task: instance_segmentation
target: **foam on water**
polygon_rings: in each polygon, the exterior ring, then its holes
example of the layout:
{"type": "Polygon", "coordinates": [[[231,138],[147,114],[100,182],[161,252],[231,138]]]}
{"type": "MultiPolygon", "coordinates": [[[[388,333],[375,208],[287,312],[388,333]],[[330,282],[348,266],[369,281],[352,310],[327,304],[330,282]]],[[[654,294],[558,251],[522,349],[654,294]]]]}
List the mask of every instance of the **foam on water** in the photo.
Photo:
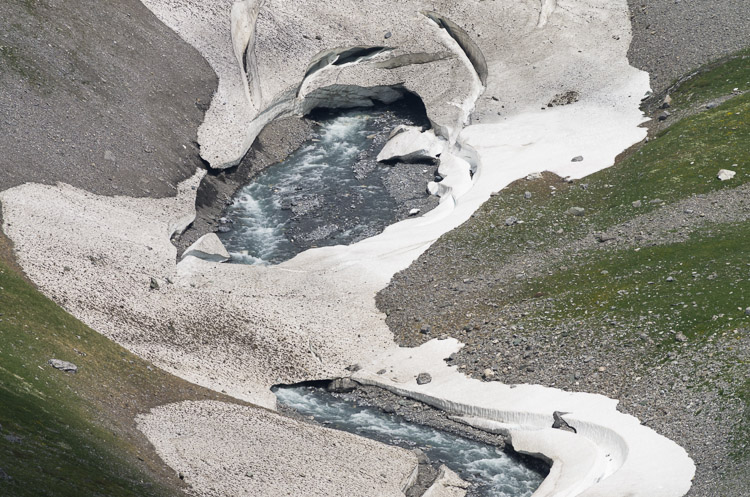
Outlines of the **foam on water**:
{"type": "Polygon", "coordinates": [[[350,432],[386,443],[412,449],[419,448],[434,462],[441,462],[472,484],[469,495],[492,497],[529,497],[543,481],[543,475],[525,465],[520,461],[511,457],[498,448],[425,426],[408,422],[402,417],[370,408],[357,406],[354,400],[336,396],[317,388],[307,387],[282,387],[274,390],[279,402],[330,427],[350,432]]]}

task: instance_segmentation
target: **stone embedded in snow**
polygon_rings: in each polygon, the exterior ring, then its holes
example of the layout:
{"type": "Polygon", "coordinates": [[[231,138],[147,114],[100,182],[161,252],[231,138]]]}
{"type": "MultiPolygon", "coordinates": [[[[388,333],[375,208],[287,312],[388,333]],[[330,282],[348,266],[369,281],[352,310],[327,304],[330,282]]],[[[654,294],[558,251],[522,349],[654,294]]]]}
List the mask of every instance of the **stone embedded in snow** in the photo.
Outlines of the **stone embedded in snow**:
{"type": "Polygon", "coordinates": [[[429,373],[423,372],[424,373],[419,373],[416,379],[416,381],[418,385],[422,385],[430,383],[432,381],[432,377],[429,373]]]}
{"type": "Polygon", "coordinates": [[[78,368],[75,364],[65,361],[53,358],[48,361],[48,365],[49,364],[56,369],[66,372],[71,373],[77,373],[78,368]]]}
{"type": "Polygon", "coordinates": [[[717,173],[717,178],[722,181],[724,181],[731,180],[736,174],[736,172],[731,170],[726,169],[722,169],[717,173]]]}
{"type": "Polygon", "coordinates": [[[421,211],[420,209],[416,208],[409,210],[409,216],[414,216],[420,213],[421,211]]]}
{"type": "Polygon", "coordinates": [[[556,411],[553,414],[553,423],[552,428],[567,431],[573,433],[577,433],[576,429],[568,424],[562,417],[564,415],[569,413],[564,412],[556,411]]]}
{"type": "Polygon", "coordinates": [[[582,162],[584,160],[583,156],[579,156],[581,155],[577,156],[572,159],[571,158],[571,162],[582,162]]]}
{"type": "Polygon", "coordinates": [[[442,152],[445,146],[444,140],[438,138],[432,130],[422,132],[420,128],[416,127],[407,127],[409,128],[396,133],[394,137],[389,140],[378,155],[376,159],[380,162],[399,160],[404,162],[408,162],[428,160],[435,161],[442,152]]]}
{"type": "Polygon", "coordinates": [[[230,255],[218,237],[215,233],[210,233],[201,237],[184,252],[182,258],[189,256],[212,262],[224,262],[230,260],[230,255]]]}

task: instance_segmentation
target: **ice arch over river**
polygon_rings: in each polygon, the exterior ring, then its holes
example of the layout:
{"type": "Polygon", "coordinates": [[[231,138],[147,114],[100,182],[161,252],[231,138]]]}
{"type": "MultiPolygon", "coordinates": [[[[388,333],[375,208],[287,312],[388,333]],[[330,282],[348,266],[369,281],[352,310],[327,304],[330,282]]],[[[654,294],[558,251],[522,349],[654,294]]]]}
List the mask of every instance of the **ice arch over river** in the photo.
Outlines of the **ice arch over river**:
{"type": "MultiPolygon", "coordinates": [[[[631,36],[626,0],[421,1],[285,0],[248,1],[143,0],[154,13],[200,51],[219,74],[220,84],[199,135],[203,156],[217,169],[234,165],[263,126],[275,117],[309,111],[313,106],[393,100],[402,89],[421,96],[435,131],[448,143],[440,163],[446,178],[441,205],[426,215],[393,225],[379,235],[350,246],[310,250],[278,266],[265,268],[221,264],[188,256],[178,263],[170,237],[192,222],[196,189],[203,172],[182,184],[176,198],[159,200],[96,196],[69,186],[28,184],[0,193],[4,209],[4,230],[15,243],[18,259],[29,277],[49,296],[87,324],[155,364],[189,380],[271,409],[275,404],[270,385],[347,375],[346,367],[356,363],[366,366],[355,377],[453,411],[473,424],[510,435],[517,450],[545,455],[556,464],[535,496],[679,497],[688,491],[695,467],[683,449],[616,409],[616,401],[596,395],[570,393],[534,386],[509,387],[467,379],[441,361],[461,345],[451,340],[431,342],[415,350],[399,350],[374,302],[374,295],[444,233],[463,223],[491,194],[518,178],[544,169],[577,179],[612,164],[617,153],[646,137],[638,104],[648,89],[648,75],[629,66],[626,56],[631,36]],[[570,412],[566,419],[580,426],[578,435],[550,430],[553,410],[570,412]],[[581,98],[571,106],[547,107],[556,94],[575,90],[581,98]],[[351,47],[382,47],[386,49],[334,64],[351,47]],[[419,371],[430,371],[435,381],[420,387],[413,379],[419,371]],[[479,49],[487,69],[482,75],[480,60],[474,51],[479,49]],[[372,374],[387,365],[392,375],[372,374]]],[[[245,421],[287,434],[293,424],[259,409],[192,404],[164,406],[138,421],[169,465],[190,468],[188,481],[199,494],[221,495],[243,488],[244,475],[227,470],[226,457],[257,457],[260,449],[287,451],[290,443],[306,445],[320,464],[332,464],[332,454],[321,449],[320,435],[301,429],[294,440],[285,435],[269,437],[246,431],[242,454],[226,453],[234,445],[216,446],[222,420],[245,421]],[[188,434],[166,430],[183,420],[202,426],[188,434]]],[[[405,473],[386,482],[367,480],[384,495],[397,495],[410,476],[405,473]]],[[[319,488],[343,489],[333,476],[319,488]]],[[[342,436],[342,448],[363,443],[342,436]]],[[[265,465],[268,474],[280,471],[279,465],[265,465]]],[[[370,471],[399,472],[393,466],[370,471]]],[[[290,459],[289,472],[301,463],[290,459]]],[[[368,451],[386,451],[370,443],[368,451]]]]}

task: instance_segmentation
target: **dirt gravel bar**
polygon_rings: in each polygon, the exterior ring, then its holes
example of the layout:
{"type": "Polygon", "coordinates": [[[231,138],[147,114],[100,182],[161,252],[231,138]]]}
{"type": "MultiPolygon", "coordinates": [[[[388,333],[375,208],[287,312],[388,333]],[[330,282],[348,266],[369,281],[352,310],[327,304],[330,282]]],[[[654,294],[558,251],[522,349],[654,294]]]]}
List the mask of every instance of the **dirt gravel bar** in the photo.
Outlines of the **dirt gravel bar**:
{"type": "Polygon", "coordinates": [[[350,434],[294,420],[263,409],[243,408],[215,401],[186,402],[162,406],[137,419],[139,427],[149,437],[160,455],[193,489],[193,494],[203,497],[218,497],[230,495],[238,497],[289,496],[331,497],[401,497],[416,477],[417,457],[411,451],[383,444],[350,434]]]}

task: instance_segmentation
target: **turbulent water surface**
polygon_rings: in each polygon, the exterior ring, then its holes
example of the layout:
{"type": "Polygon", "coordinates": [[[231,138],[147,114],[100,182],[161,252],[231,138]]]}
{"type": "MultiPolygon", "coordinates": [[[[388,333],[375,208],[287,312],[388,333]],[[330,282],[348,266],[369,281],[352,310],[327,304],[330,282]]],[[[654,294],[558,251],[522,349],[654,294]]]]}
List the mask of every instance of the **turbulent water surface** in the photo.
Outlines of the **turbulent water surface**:
{"type": "Polygon", "coordinates": [[[417,208],[424,212],[436,204],[438,200],[426,194],[426,183],[434,178],[436,166],[428,164],[378,164],[375,158],[393,128],[400,124],[426,125],[419,112],[406,105],[396,107],[321,113],[315,116],[319,123],[313,137],[284,161],[266,169],[240,190],[226,212],[226,223],[221,227],[219,236],[235,262],[255,264],[274,264],[289,259],[301,251],[318,246],[348,244],[378,234],[388,225],[407,217],[410,209],[417,208]]]}
{"type": "Polygon", "coordinates": [[[274,390],[279,402],[330,427],[353,433],[386,443],[411,449],[420,448],[434,462],[441,462],[453,470],[472,485],[468,495],[491,497],[528,497],[540,486],[544,476],[496,447],[471,440],[421,425],[408,422],[398,415],[384,413],[373,408],[357,406],[355,401],[344,396],[335,396],[319,388],[298,386],[278,388],[274,390]]]}

